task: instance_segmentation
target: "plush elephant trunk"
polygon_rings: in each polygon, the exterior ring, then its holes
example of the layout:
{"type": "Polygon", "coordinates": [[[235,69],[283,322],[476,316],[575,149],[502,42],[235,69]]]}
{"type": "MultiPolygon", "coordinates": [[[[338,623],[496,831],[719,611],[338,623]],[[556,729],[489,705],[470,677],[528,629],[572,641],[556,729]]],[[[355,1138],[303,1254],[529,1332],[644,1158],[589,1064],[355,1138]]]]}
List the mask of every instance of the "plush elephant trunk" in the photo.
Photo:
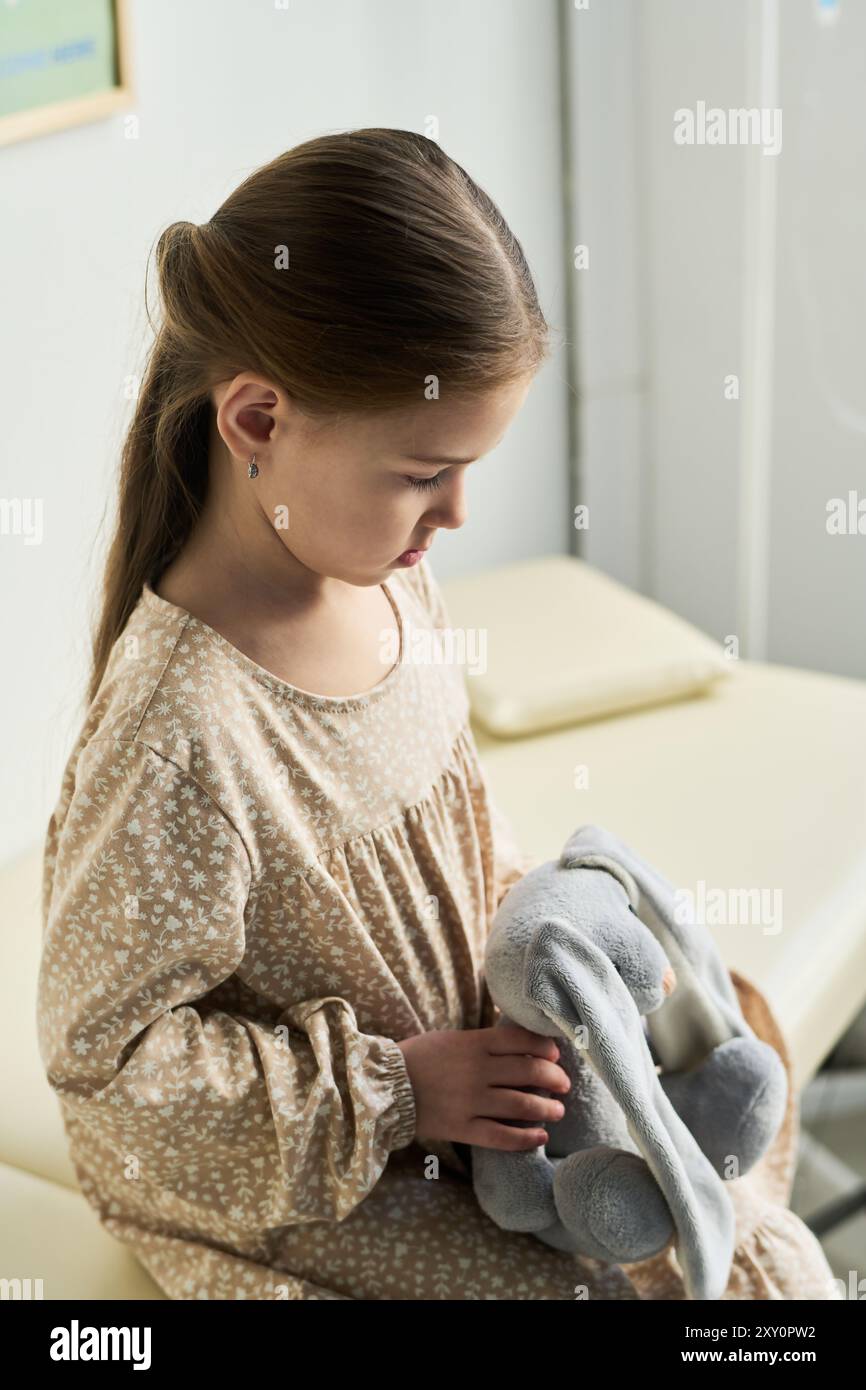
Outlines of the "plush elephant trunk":
{"type": "Polygon", "coordinates": [[[510,889],[494,918],[484,958],[489,990],[505,1021],[565,1040],[562,1063],[573,1077],[574,1110],[552,1125],[547,1147],[522,1154],[473,1148],[473,1179],[482,1208],[507,1229],[529,1230],[549,1244],[617,1262],[644,1258],[672,1235],[688,1298],[719,1299],[727,1286],[734,1249],[736,1219],[722,1179],[740,1176],[766,1151],[782,1123],[788,1083],[781,1057],[753,1034],[742,1014],[733,984],[707,928],[679,918],[674,887],[615,836],[597,826],[582,826],[569,838],[559,859],[536,866],[510,889]],[[659,1074],[650,1051],[650,1041],[661,1065],[659,1074]]]}
{"type": "Polygon", "coordinates": [[[525,995],[563,1036],[578,1044],[584,1041],[588,1060],[622,1111],[630,1135],[642,1154],[668,1205],[678,1234],[677,1253],[690,1299],[719,1299],[727,1283],[734,1246],[735,1216],[723,1184],[661,1088],[633,999],[605,953],[559,918],[542,922],[526,954],[524,980],[525,995]]]}

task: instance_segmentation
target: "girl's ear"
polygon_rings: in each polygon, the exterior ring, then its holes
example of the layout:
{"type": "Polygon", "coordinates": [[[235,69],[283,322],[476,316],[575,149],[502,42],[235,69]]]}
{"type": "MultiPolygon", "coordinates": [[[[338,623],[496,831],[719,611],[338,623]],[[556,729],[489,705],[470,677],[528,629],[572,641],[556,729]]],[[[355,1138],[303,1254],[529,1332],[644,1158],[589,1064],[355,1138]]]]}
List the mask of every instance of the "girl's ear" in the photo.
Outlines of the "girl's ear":
{"type": "Polygon", "coordinates": [[[276,389],[248,373],[238,374],[222,394],[215,418],[217,429],[230,453],[239,460],[247,461],[253,453],[260,452],[268,444],[276,423],[275,415],[280,399],[276,389]]]}

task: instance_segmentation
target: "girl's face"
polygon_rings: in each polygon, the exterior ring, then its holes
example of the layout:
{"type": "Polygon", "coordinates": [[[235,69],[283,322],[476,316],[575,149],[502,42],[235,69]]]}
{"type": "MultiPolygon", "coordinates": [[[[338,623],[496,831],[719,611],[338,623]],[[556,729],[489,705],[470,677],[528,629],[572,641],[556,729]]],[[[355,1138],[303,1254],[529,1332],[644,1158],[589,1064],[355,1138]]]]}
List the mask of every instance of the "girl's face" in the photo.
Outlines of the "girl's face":
{"type": "MultiPolygon", "coordinates": [[[[309,571],[357,585],[377,584],[402,567],[397,558],[410,549],[429,549],[439,528],[458,528],[466,522],[465,479],[467,467],[497,446],[526,398],[532,377],[477,398],[457,401],[425,400],[415,406],[364,416],[342,417],[337,424],[314,422],[294,408],[286,394],[244,372],[216,396],[216,426],[230,452],[232,503],[259,512],[258,525],[250,514],[241,528],[250,536],[261,533],[261,520],[267,519],[285,550],[289,568],[298,562],[309,571]],[[245,465],[254,452],[260,472],[250,481],[245,465]]],[[[269,541],[268,568],[275,579],[273,540],[269,541]]]]}

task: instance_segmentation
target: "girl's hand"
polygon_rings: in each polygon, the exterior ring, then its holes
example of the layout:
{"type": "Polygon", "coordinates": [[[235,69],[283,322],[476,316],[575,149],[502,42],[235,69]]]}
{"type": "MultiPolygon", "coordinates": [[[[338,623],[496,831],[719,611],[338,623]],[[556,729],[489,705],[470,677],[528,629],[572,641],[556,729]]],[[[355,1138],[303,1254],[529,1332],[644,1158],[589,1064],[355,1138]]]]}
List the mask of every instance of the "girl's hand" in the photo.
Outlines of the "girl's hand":
{"type": "Polygon", "coordinates": [[[572,1087],[567,1073],[556,1064],[560,1053],[555,1041],[514,1024],[471,1030],[433,1030],[399,1042],[415,1095],[417,1135],[431,1139],[457,1142],[510,1151],[526,1151],[548,1142],[543,1123],[559,1120],[564,1113],[563,1102],[516,1089],[529,1086],[566,1095],[572,1087]],[[507,1120],[531,1122],[528,1128],[502,1123],[507,1120]]]}

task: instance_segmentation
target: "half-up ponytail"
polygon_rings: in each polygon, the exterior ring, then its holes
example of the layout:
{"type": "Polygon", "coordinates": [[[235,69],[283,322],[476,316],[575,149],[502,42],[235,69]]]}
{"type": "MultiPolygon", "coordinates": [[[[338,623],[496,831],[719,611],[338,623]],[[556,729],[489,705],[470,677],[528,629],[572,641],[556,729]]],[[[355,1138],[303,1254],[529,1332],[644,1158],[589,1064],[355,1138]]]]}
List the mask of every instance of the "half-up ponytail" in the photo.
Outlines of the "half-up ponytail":
{"type": "Polygon", "coordinates": [[[165,320],[152,347],[136,399],[135,411],[121,451],[117,520],[104,571],[102,605],[93,647],[93,664],[87,692],[88,704],[95,697],[113,644],[138,601],[144,581],[155,579],[186,541],[203,504],[207,485],[209,428],[208,394],[202,392],[200,371],[183,353],[188,339],[175,315],[186,292],[178,287],[189,284],[195,255],[193,224],[178,222],[166,229],[157,242],[156,261],[161,300],[166,308],[165,320]]]}
{"type": "Polygon", "coordinates": [[[549,352],[549,332],[522,249],[493,201],[436,143],[412,131],[372,128],[307,140],[250,174],[203,226],[177,221],[160,234],[155,251],[162,315],[122,448],[116,528],[107,558],[87,699],[95,698],[110,652],[148,581],[153,584],[187,540],[204,504],[207,488],[212,388],[246,369],[283,388],[299,408],[316,417],[386,410],[418,402],[433,377],[443,398],[482,394],[535,372],[549,352]]]}

